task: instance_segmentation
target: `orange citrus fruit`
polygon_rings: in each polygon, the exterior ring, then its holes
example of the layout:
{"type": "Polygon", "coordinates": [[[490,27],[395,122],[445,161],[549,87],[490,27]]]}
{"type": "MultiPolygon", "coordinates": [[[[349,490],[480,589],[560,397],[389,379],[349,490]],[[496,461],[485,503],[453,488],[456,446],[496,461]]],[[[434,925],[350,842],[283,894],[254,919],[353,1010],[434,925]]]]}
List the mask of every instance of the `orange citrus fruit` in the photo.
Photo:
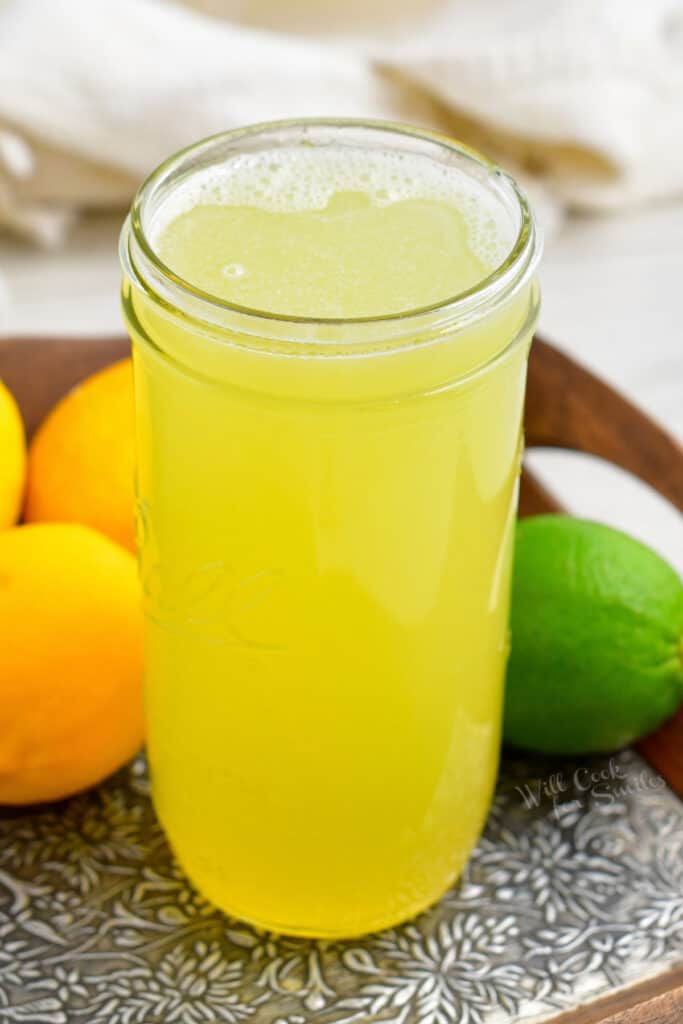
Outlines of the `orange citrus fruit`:
{"type": "Polygon", "coordinates": [[[13,525],[18,519],[24,488],[26,465],[25,437],[23,425],[19,410],[11,393],[0,380],[0,529],[4,529],[13,525]]]}
{"type": "Polygon", "coordinates": [[[0,795],[0,804],[22,804],[60,799],[95,784],[121,766],[135,753],[143,741],[142,678],[142,632],[139,589],[133,555],[90,528],[73,524],[40,524],[16,527],[0,533],[0,795]]]}
{"type": "Polygon", "coordinates": [[[132,368],[129,358],[92,375],[65,396],[48,415],[30,444],[26,503],[24,511],[25,521],[75,522],[93,527],[129,549],[134,550],[134,507],[133,486],[134,440],[132,368]]]}

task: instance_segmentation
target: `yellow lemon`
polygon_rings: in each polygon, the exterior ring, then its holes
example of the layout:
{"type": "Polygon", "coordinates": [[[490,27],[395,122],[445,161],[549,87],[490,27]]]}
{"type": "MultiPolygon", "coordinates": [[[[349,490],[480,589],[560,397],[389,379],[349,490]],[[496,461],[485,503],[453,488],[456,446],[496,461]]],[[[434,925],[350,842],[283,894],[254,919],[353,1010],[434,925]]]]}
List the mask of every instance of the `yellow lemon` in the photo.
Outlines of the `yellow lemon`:
{"type": "Polygon", "coordinates": [[[13,525],[19,516],[24,488],[26,468],[26,454],[24,428],[17,404],[8,390],[0,380],[0,529],[4,529],[13,525]]]}

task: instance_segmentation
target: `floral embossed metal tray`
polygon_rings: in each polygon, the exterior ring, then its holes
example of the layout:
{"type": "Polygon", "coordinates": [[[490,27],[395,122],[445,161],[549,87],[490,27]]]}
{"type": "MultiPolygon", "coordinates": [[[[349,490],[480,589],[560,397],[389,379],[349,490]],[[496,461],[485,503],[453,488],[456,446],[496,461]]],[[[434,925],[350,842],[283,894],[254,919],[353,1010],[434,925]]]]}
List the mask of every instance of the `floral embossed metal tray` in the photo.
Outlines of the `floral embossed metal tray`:
{"type": "MultiPolygon", "coordinates": [[[[463,878],[429,911],[401,927],[349,942],[312,942],[263,934],[212,909],[193,889],[176,864],[154,817],[143,757],[98,789],[48,809],[0,809],[0,1024],[212,1024],[250,1021],[256,1024],[509,1024],[560,1020],[569,1024],[682,1024],[683,1015],[683,713],[635,751],[570,763],[506,759],[488,824],[463,878]]],[[[544,342],[537,342],[532,355],[526,425],[528,443],[564,445],[604,456],[638,474],[683,508],[681,448],[613,391],[544,342]]],[[[125,351],[125,341],[0,340],[0,374],[17,394],[30,429],[68,385],[125,351]]],[[[528,513],[558,507],[528,475],[523,487],[522,510],[528,513]]]]}
{"type": "Polygon", "coordinates": [[[259,932],[212,909],[191,887],[176,864],[154,817],[143,758],[99,789],[53,809],[28,813],[6,812],[0,820],[0,1020],[58,1024],[81,1020],[93,1024],[202,1024],[251,1020],[271,1024],[359,1024],[371,1021],[401,1024],[504,1024],[548,1020],[560,1012],[683,962],[683,804],[638,755],[629,751],[612,758],[559,766],[508,761],[504,766],[488,824],[464,877],[433,909],[405,925],[361,940],[327,943],[281,938],[259,932]]]}

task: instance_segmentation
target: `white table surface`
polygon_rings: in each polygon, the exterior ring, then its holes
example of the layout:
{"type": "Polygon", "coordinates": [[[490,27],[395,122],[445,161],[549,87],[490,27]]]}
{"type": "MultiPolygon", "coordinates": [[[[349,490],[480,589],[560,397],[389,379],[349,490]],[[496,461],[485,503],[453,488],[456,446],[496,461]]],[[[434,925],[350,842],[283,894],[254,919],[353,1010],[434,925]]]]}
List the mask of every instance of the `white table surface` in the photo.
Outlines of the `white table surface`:
{"type": "MultiPolygon", "coordinates": [[[[683,201],[616,216],[571,219],[546,247],[541,273],[543,296],[541,329],[550,338],[625,392],[677,436],[683,439],[683,201]]],[[[115,247],[120,217],[89,218],[77,227],[64,249],[48,253],[14,240],[0,238],[0,275],[9,295],[0,298],[0,334],[106,335],[123,330],[118,303],[119,272],[115,247]]],[[[619,471],[580,456],[543,451],[530,459],[549,485],[573,511],[621,527],[659,550],[683,571],[683,519],[663,501],[619,471]]]]}

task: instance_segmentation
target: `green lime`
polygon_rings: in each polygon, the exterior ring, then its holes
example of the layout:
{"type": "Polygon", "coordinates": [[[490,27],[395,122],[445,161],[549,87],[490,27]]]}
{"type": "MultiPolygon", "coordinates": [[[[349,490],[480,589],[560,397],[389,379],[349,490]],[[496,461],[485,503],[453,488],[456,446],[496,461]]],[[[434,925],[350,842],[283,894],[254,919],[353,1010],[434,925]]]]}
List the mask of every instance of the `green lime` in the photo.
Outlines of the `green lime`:
{"type": "Polygon", "coordinates": [[[683,584],[675,571],[651,549],[617,530],[592,522],[555,515],[528,518],[517,525],[511,618],[512,647],[507,676],[504,731],[505,740],[513,745],[546,753],[578,754],[619,749],[655,729],[683,701],[683,584]]]}

